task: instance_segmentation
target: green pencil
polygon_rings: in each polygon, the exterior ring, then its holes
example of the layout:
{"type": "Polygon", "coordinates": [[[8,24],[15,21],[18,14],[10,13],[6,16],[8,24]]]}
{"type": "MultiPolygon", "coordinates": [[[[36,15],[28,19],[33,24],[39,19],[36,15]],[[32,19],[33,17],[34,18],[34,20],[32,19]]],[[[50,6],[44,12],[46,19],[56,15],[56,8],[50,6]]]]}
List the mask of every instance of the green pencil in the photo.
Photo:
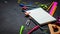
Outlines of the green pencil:
{"type": "Polygon", "coordinates": [[[25,27],[22,25],[20,29],[20,34],[22,34],[24,30],[25,27]]]}

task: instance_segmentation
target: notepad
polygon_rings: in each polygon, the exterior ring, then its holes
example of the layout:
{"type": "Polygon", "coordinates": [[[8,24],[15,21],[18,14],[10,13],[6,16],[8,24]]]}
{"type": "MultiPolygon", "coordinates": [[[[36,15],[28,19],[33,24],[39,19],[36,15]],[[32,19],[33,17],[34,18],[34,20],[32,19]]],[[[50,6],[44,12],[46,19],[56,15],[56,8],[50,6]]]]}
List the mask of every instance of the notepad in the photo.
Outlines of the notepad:
{"type": "Polygon", "coordinates": [[[30,12],[29,16],[30,15],[35,21],[38,21],[36,22],[40,24],[40,25],[49,23],[50,22],[55,21],[57,20],[53,17],[51,15],[41,8],[37,8],[35,9],[34,9],[26,11],[26,12],[30,12]]]}

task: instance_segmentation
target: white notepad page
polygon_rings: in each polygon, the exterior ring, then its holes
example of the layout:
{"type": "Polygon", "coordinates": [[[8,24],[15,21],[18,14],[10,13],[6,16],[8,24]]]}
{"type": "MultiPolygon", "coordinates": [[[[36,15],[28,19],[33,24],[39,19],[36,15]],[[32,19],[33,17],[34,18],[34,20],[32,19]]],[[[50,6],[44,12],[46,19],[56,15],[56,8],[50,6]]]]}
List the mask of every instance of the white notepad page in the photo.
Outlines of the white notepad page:
{"type": "Polygon", "coordinates": [[[55,18],[51,16],[51,15],[41,8],[37,8],[35,9],[26,11],[26,12],[30,12],[30,14],[29,15],[40,24],[43,24],[51,22],[57,20],[55,18]]]}

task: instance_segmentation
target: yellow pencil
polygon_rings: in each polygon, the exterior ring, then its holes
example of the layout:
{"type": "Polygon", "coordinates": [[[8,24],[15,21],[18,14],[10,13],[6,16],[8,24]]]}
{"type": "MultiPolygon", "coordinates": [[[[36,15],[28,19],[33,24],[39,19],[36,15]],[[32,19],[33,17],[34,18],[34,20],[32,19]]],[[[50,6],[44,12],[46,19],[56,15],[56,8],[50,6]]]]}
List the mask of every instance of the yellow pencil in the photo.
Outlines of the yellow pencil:
{"type": "Polygon", "coordinates": [[[52,4],[48,7],[47,11],[50,9],[54,2],[52,2],[52,4]]]}
{"type": "Polygon", "coordinates": [[[19,4],[21,0],[18,0],[18,2],[19,4]]]}

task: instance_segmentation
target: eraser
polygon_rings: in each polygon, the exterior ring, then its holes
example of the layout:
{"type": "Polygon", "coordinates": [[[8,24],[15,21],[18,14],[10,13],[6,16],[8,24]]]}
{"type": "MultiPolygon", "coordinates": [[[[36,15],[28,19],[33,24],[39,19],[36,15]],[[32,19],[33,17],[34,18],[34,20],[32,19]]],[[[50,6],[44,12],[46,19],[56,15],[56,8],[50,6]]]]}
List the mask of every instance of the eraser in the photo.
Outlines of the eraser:
{"type": "Polygon", "coordinates": [[[29,16],[30,15],[39,25],[40,23],[40,25],[49,23],[53,21],[55,21],[57,20],[53,17],[51,15],[41,8],[37,8],[35,9],[34,9],[26,11],[26,12],[30,12],[29,16]]]}

